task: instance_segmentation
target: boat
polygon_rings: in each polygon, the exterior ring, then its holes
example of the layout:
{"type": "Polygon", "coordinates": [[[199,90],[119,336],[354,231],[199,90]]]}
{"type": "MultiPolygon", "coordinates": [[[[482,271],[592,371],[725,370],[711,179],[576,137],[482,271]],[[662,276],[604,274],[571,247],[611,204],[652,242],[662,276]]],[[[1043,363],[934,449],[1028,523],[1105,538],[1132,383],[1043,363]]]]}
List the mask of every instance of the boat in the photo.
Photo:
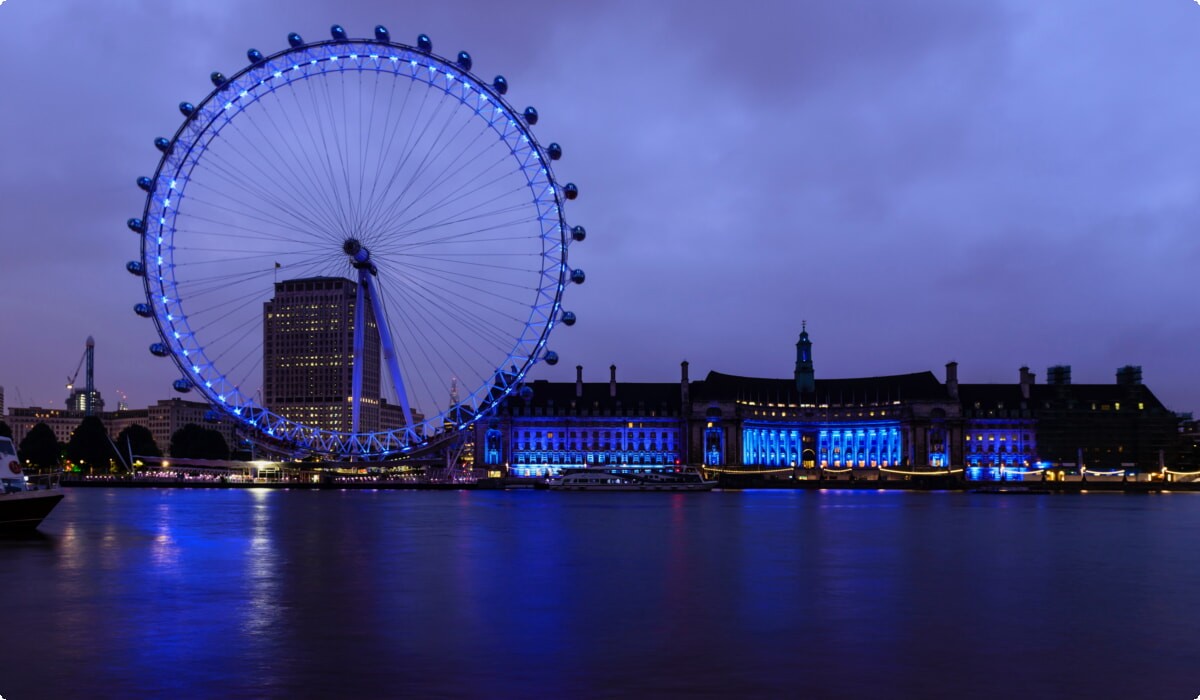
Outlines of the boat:
{"type": "Polygon", "coordinates": [[[549,482],[548,488],[552,490],[573,491],[671,491],[676,492],[711,491],[718,483],[714,480],[706,480],[696,468],[658,469],[592,469],[569,470],[549,482]]]}
{"type": "Polygon", "coordinates": [[[1051,494],[1052,493],[1049,489],[1029,486],[1002,486],[992,485],[971,489],[972,493],[1003,495],[1051,494]]]}
{"type": "Polygon", "coordinates": [[[63,498],[58,473],[30,477],[24,474],[15,448],[10,438],[0,436],[0,533],[22,532],[35,529],[63,498]]]}

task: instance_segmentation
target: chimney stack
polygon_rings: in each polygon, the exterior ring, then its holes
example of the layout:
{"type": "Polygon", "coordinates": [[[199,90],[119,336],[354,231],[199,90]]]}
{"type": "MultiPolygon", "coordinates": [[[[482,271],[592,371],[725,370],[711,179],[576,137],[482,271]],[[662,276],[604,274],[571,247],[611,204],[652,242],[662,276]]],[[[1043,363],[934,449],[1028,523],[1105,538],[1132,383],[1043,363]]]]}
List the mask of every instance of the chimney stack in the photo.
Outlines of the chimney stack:
{"type": "Polygon", "coordinates": [[[1027,401],[1031,396],[1031,387],[1034,382],[1034,375],[1027,366],[1020,367],[1020,387],[1022,398],[1027,401]]]}
{"type": "Polygon", "coordinates": [[[616,365],[614,364],[610,366],[610,397],[615,398],[616,396],[616,365]]]}
{"type": "Polygon", "coordinates": [[[690,402],[689,389],[689,376],[688,374],[689,364],[686,360],[681,362],[681,408],[686,411],[690,402]]]}
{"type": "Polygon", "coordinates": [[[576,398],[581,398],[583,391],[583,369],[582,365],[577,365],[576,369],[577,371],[575,391],[576,398]]]}
{"type": "Polygon", "coordinates": [[[959,396],[959,389],[957,373],[958,362],[952,361],[946,364],[946,386],[949,397],[954,400],[958,400],[959,396]]]}

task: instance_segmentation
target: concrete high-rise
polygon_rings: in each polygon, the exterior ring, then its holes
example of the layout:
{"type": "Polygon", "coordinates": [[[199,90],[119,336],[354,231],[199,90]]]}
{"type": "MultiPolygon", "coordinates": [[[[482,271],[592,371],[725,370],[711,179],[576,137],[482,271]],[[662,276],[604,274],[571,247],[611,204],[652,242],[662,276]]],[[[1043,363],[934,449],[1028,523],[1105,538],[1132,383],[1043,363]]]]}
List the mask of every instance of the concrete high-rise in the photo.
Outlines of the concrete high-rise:
{"type": "MultiPolygon", "coordinates": [[[[274,298],[264,303],[263,372],[263,402],[268,409],[304,425],[338,431],[350,431],[352,426],[354,351],[354,326],[357,284],[345,278],[315,277],[276,282],[274,298]]],[[[365,314],[360,431],[378,431],[380,420],[380,340],[372,309],[367,308],[365,314]]]]}

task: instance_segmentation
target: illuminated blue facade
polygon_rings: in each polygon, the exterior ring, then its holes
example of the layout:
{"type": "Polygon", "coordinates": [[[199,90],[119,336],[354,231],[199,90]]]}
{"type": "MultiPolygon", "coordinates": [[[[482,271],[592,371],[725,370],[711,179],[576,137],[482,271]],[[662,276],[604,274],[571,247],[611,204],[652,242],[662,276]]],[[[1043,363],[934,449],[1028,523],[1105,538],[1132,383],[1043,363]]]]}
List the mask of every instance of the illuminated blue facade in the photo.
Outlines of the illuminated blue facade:
{"type": "Polygon", "coordinates": [[[743,453],[741,462],[745,465],[777,467],[866,468],[893,467],[903,464],[904,445],[900,424],[894,421],[844,425],[824,423],[771,426],[747,422],[742,435],[743,453]]]}
{"type": "Polygon", "coordinates": [[[680,434],[678,420],[652,419],[642,416],[632,420],[599,419],[582,422],[577,418],[570,421],[555,421],[539,420],[535,417],[513,420],[510,429],[509,471],[513,476],[542,477],[560,473],[563,468],[645,466],[666,466],[680,464],[680,434]]]}
{"type": "Polygon", "coordinates": [[[882,423],[836,428],[826,428],[819,431],[818,448],[818,461],[822,467],[893,467],[902,464],[904,451],[899,423],[886,423],[882,423]]]}

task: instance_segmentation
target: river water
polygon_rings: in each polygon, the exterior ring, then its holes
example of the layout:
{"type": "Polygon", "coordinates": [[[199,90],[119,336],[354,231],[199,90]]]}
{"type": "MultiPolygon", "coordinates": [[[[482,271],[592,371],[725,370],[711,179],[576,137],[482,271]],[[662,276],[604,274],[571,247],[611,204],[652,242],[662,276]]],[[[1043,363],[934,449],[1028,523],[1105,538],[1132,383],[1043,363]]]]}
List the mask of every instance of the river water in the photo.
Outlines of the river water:
{"type": "Polygon", "coordinates": [[[596,697],[926,698],[1195,698],[1200,692],[1200,547],[1200,494],[993,495],[933,492],[753,491],[700,494],[624,493],[104,489],[74,488],[33,538],[1,540],[0,695],[9,700],[50,698],[385,697],[591,698],[596,697]]]}

